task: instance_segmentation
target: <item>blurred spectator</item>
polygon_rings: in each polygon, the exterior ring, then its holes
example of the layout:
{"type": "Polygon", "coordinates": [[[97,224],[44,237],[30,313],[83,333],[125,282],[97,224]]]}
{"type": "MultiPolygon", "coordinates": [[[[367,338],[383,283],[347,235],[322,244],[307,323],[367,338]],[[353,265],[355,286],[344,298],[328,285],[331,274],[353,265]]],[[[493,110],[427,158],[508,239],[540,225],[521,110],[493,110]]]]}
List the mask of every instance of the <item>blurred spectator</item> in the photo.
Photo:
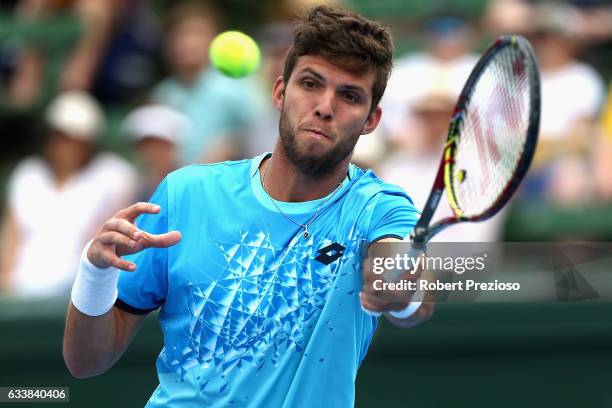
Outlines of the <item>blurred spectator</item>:
{"type": "Polygon", "coordinates": [[[114,27],[107,45],[104,49],[94,80],[90,89],[96,98],[105,103],[118,103],[138,100],[148,95],[152,87],[158,79],[158,65],[159,55],[161,51],[163,30],[160,19],[151,11],[148,0],[131,0],[118,3],[120,7],[115,18],[114,27]]]}
{"type": "Polygon", "coordinates": [[[20,162],[9,179],[7,209],[3,221],[1,264],[0,274],[5,291],[12,295],[26,297],[42,297],[67,295],[79,262],[81,250],[86,241],[106,218],[129,202],[134,190],[135,175],[132,168],[123,160],[112,154],[97,152],[95,148],[96,138],[100,136],[104,126],[103,114],[97,102],[87,94],[82,92],[61,93],[46,110],[46,123],[49,128],[48,138],[43,157],[29,157],[20,162]]]}
{"type": "Polygon", "coordinates": [[[566,23],[563,19],[563,13],[558,12],[554,6],[539,8],[535,31],[531,36],[532,42],[537,55],[542,75],[542,114],[540,130],[543,141],[559,141],[565,138],[569,138],[572,134],[581,135],[585,126],[592,125],[597,118],[603,104],[605,92],[603,80],[594,68],[576,59],[580,49],[580,45],[566,29],[566,23]]]}
{"type": "Polygon", "coordinates": [[[609,40],[612,36],[612,5],[609,0],[568,0],[574,7],[569,7],[568,20],[571,25],[572,32],[581,39],[590,42],[595,42],[609,40]]]}
{"type": "MultiPolygon", "coordinates": [[[[157,19],[147,8],[147,2],[136,0],[125,2],[114,0],[70,0],[66,1],[22,0],[16,6],[16,18],[25,23],[36,22],[40,30],[44,30],[44,24],[52,16],[74,16],[78,20],[82,34],[74,47],[66,43],[68,54],[66,60],[61,62],[62,67],[58,85],[61,90],[87,90],[103,101],[123,101],[143,93],[153,84],[157,54],[161,38],[161,28],[157,19]]],[[[10,106],[24,108],[34,105],[46,90],[45,75],[49,74],[51,62],[57,55],[49,56],[46,49],[39,49],[38,44],[28,44],[18,41],[12,48],[11,70],[7,93],[10,106]]],[[[46,35],[55,34],[50,29],[46,35]]],[[[51,85],[55,89],[56,83],[51,85]]]]}
{"type": "Polygon", "coordinates": [[[181,113],[171,108],[160,105],[147,105],[134,110],[125,119],[122,127],[124,132],[130,139],[133,144],[136,155],[136,159],[140,172],[140,178],[138,184],[138,191],[134,201],[148,201],[158,185],[167,174],[179,167],[179,156],[178,147],[190,124],[189,119],[181,113]]]}
{"type": "Polygon", "coordinates": [[[488,2],[484,15],[484,25],[488,32],[496,35],[507,34],[527,34],[531,33],[538,18],[538,8],[544,5],[545,9],[551,10],[551,5],[555,10],[551,12],[563,21],[565,31],[574,39],[586,43],[596,42],[609,39],[612,35],[612,4],[607,0],[570,0],[560,1],[508,0],[494,0],[488,2]]]}
{"type": "Polygon", "coordinates": [[[217,10],[207,3],[197,2],[187,2],[178,5],[169,11],[166,33],[165,55],[170,75],[153,90],[152,97],[155,103],[171,106],[187,115],[193,123],[181,148],[181,158],[184,163],[211,162],[244,157],[243,146],[250,127],[257,119],[257,107],[256,90],[253,77],[237,80],[224,76],[210,65],[208,52],[211,41],[221,28],[220,16],[217,10]]]}
{"type": "Polygon", "coordinates": [[[532,31],[535,19],[535,9],[532,1],[526,0],[494,0],[489,2],[483,16],[484,26],[487,32],[492,34],[496,37],[500,35],[509,34],[515,34],[526,35],[532,31]]]}
{"type": "MultiPolygon", "coordinates": [[[[62,71],[59,81],[61,89],[88,89],[92,82],[103,52],[112,30],[117,13],[119,1],[115,0],[85,0],[63,1],[29,0],[21,0],[17,6],[17,16],[24,20],[44,21],[44,18],[57,13],[75,13],[84,31],[82,37],[72,52],[62,71]]],[[[42,90],[44,70],[44,57],[40,50],[33,48],[25,48],[20,51],[13,76],[9,86],[8,95],[14,106],[21,107],[26,107],[35,103],[42,90]]]]}
{"type": "MultiPolygon", "coordinates": [[[[412,118],[411,135],[411,140],[409,144],[403,144],[400,149],[394,152],[378,171],[379,175],[386,181],[400,186],[405,189],[413,200],[416,208],[422,211],[426,203],[438,170],[447,134],[448,125],[455,105],[455,97],[453,91],[434,90],[412,103],[412,111],[407,113],[412,118]]],[[[444,230],[432,239],[438,242],[494,242],[500,238],[503,217],[500,213],[490,219],[479,223],[463,224],[444,230]]],[[[444,197],[435,213],[434,220],[438,220],[452,215],[452,211],[444,197]]]]}
{"type": "Polygon", "coordinates": [[[464,84],[477,60],[477,56],[469,52],[472,45],[472,31],[465,21],[455,17],[436,17],[425,22],[425,51],[401,57],[397,60],[381,103],[383,110],[382,124],[384,128],[390,135],[393,143],[411,143],[412,127],[415,123],[410,115],[413,110],[413,103],[422,99],[432,92],[443,91],[450,91],[452,97],[458,96],[464,84]]]}
{"type": "Polygon", "coordinates": [[[540,143],[536,160],[536,165],[549,160],[564,152],[571,152],[585,148],[585,143],[602,106],[604,95],[604,84],[602,79],[593,67],[577,60],[582,45],[573,27],[574,21],[569,17],[579,10],[561,2],[544,2],[537,4],[524,0],[498,0],[491,3],[485,16],[485,24],[494,35],[517,33],[527,35],[533,44],[541,70],[542,92],[542,113],[540,127],[540,143]]]}
{"type": "Polygon", "coordinates": [[[533,2],[522,0],[497,0],[492,3],[485,14],[485,24],[494,35],[514,33],[526,35],[532,43],[538,59],[541,73],[542,106],[539,142],[530,174],[524,183],[523,198],[533,202],[544,200],[556,206],[570,206],[585,205],[594,199],[594,178],[589,176],[593,171],[594,158],[604,152],[591,152],[591,148],[597,143],[598,132],[596,122],[603,103],[605,89],[603,80],[593,67],[577,59],[585,44],[582,40],[590,36],[580,32],[578,15],[591,14],[593,10],[575,7],[566,2],[533,2]]]}
{"type": "Polygon", "coordinates": [[[536,8],[534,31],[529,35],[538,58],[541,71],[542,97],[542,107],[539,144],[533,164],[532,175],[528,180],[525,191],[530,199],[546,199],[555,205],[572,206],[584,204],[593,199],[593,190],[589,149],[595,142],[597,137],[596,122],[603,104],[605,93],[604,82],[595,69],[576,58],[580,50],[580,44],[568,29],[564,10],[557,5],[546,3],[536,8]]]}

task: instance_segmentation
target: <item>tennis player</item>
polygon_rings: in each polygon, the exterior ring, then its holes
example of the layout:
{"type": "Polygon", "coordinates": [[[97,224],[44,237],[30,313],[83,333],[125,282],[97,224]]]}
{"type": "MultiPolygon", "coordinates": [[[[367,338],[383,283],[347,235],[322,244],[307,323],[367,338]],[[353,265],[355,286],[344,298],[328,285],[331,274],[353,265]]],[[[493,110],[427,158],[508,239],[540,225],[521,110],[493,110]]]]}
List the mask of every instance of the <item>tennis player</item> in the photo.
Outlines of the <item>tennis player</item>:
{"type": "Polygon", "coordinates": [[[379,240],[400,240],[410,233],[419,215],[405,192],[350,164],[351,154],[359,137],[373,132],[382,116],[379,104],[392,66],[392,42],[389,30],[350,11],[322,6],[310,10],[295,31],[293,44],[286,57],[283,75],[273,85],[273,102],[280,111],[279,138],[273,153],[242,161],[190,166],[171,173],[159,186],[149,203],[139,203],[123,210],[108,221],[85,249],[69,307],[64,340],[64,357],[70,372],[77,377],[91,377],[109,369],[130,343],[148,312],[158,309],[165,345],[156,362],[160,384],[149,399],[148,407],[188,406],[353,407],[355,376],[368,348],[378,321],[371,312],[383,312],[392,322],[406,327],[415,325],[431,316],[431,305],[406,298],[391,300],[374,291],[361,274],[362,255],[367,246],[379,240]]]}

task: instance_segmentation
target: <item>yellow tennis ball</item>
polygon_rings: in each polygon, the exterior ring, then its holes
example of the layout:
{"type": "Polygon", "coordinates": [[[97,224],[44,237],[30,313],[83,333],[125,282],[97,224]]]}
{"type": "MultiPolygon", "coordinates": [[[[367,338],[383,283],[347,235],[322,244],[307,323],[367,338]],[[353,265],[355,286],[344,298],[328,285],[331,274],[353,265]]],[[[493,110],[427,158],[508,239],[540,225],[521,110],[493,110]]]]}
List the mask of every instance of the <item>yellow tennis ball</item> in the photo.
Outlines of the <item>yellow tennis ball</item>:
{"type": "Polygon", "coordinates": [[[246,76],[254,72],[259,66],[261,56],[259,48],[254,40],[246,34],[236,31],[226,31],[216,36],[212,41],[209,52],[211,62],[217,69],[226,75],[234,78],[238,78],[246,76]]]}

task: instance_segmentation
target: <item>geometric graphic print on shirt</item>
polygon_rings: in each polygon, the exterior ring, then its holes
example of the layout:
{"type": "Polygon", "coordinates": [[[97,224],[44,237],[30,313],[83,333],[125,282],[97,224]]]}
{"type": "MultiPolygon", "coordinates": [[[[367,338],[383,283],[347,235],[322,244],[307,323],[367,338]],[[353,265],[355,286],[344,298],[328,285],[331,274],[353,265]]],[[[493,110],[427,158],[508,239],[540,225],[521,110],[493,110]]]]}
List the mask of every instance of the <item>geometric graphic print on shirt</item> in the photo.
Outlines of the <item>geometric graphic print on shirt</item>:
{"type": "MultiPolygon", "coordinates": [[[[237,366],[246,363],[255,364],[261,369],[266,362],[264,358],[269,347],[275,348],[270,363],[276,366],[280,353],[294,350],[301,353],[305,347],[304,340],[313,327],[312,320],[316,321],[336,280],[338,271],[346,268],[347,263],[358,267],[360,233],[349,233],[349,242],[343,247],[348,248],[339,259],[329,265],[323,265],[316,259],[324,249],[334,243],[328,239],[311,234],[305,239],[302,234],[294,235],[293,242],[284,248],[271,242],[269,231],[252,232],[242,231],[231,241],[215,243],[224,260],[217,265],[222,274],[200,282],[188,282],[185,292],[190,318],[188,325],[189,333],[183,349],[176,346],[162,357],[168,368],[173,369],[181,376],[193,365],[214,365],[219,373],[224,375],[237,366]]],[[[348,270],[343,270],[342,275],[349,274],[348,270]]],[[[353,289],[347,295],[355,294],[353,289]]]]}

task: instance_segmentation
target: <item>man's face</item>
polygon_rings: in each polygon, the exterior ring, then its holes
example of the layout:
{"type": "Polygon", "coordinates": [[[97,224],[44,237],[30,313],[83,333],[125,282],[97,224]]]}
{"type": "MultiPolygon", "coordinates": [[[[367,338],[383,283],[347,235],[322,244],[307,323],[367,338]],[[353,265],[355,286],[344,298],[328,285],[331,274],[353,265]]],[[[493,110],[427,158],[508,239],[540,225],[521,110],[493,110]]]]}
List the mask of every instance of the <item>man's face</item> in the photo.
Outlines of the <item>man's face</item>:
{"type": "Polygon", "coordinates": [[[208,62],[208,51],[215,34],[215,29],[213,23],[205,18],[198,16],[193,16],[180,22],[168,33],[168,37],[166,43],[166,58],[172,69],[180,73],[200,70],[208,62]]]}
{"type": "Polygon", "coordinates": [[[175,145],[168,141],[152,135],[149,137],[145,137],[141,139],[136,143],[135,148],[144,170],[148,174],[154,176],[162,174],[166,174],[174,170],[177,166],[178,160],[175,145]]]}
{"type": "Polygon", "coordinates": [[[316,56],[301,56],[298,61],[286,85],[280,77],[276,81],[273,91],[274,103],[281,112],[279,127],[281,145],[287,157],[297,168],[306,173],[314,175],[323,175],[329,172],[344,160],[349,158],[360,135],[372,132],[380,121],[381,111],[379,107],[370,113],[372,98],[372,88],[376,73],[372,69],[364,74],[357,74],[341,69],[322,57],[316,56]]]}
{"type": "Polygon", "coordinates": [[[45,152],[47,158],[53,167],[67,171],[71,173],[76,171],[87,162],[91,154],[93,147],[92,143],[88,141],[78,139],[58,130],[51,129],[45,152]]]}

